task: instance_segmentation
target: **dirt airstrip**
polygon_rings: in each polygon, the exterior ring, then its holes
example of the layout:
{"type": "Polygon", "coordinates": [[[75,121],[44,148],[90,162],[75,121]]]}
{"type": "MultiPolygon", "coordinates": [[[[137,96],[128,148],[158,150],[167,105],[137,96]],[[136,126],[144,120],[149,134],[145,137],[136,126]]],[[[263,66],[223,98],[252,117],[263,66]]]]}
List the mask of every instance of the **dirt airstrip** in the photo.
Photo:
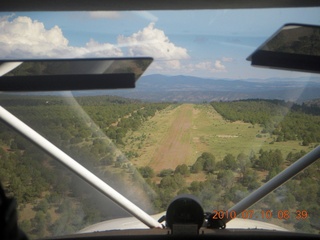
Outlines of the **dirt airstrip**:
{"type": "Polygon", "coordinates": [[[144,124],[138,131],[132,133],[127,138],[126,150],[135,152],[140,156],[133,160],[134,165],[139,166],[150,166],[157,172],[167,168],[175,169],[176,165],[185,164],[189,165],[193,164],[202,151],[206,150],[208,147],[203,141],[206,135],[211,134],[204,128],[206,128],[218,120],[214,118],[213,108],[209,106],[203,107],[200,109],[196,104],[184,104],[173,107],[172,106],[165,110],[158,113],[144,124]],[[132,140],[130,141],[127,139],[137,139],[144,134],[148,136],[146,140],[137,147],[137,142],[132,140]]]}
{"type": "Polygon", "coordinates": [[[185,163],[189,157],[192,150],[191,141],[191,134],[193,107],[190,105],[185,104],[176,109],[175,117],[169,126],[167,133],[163,135],[153,155],[150,165],[155,171],[160,171],[161,169],[168,168],[174,169],[177,165],[185,163]]]}

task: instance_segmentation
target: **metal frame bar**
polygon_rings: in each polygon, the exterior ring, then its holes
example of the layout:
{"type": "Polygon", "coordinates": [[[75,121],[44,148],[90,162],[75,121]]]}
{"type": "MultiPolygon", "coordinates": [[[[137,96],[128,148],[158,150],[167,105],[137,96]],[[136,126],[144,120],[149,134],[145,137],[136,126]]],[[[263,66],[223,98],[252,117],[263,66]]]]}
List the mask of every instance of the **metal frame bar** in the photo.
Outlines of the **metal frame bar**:
{"type": "Polygon", "coordinates": [[[11,0],[9,1],[2,1],[0,9],[2,11],[78,11],[103,11],[138,10],[150,10],[195,9],[232,9],[255,8],[295,7],[311,7],[320,5],[318,0],[266,0],[268,1],[260,0],[225,0],[221,1],[209,0],[154,0],[150,1],[140,0],[123,0],[119,1],[109,0],[54,0],[56,1],[48,0],[32,0],[28,1],[22,0],[11,0]]]}
{"type": "Polygon", "coordinates": [[[119,193],[95,175],[65,153],[50,142],[35,131],[20,120],[5,109],[0,106],[0,119],[32,141],[34,143],[56,159],[91,185],[107,197],[109,198],[129,213],[138,219],[147,226],[151,228],[162,228],[161,224],[159,223],[149,215],[133,203],[119,193]]]}
{"type": "MultiPolygon", "coordinates": [[[[230,212],[235,211],[237,215],[260,200],[268,194],[280,186],[293,177],[301,171],[313,163],[320,158],[320,145],[313,150],[298,160],[290,166],[281,172],[259,188],[228,210],[230,212]]],[[[228,220],[227,218],[223,220],[226,223],[233,219],[230,218],[228,220]]]]}

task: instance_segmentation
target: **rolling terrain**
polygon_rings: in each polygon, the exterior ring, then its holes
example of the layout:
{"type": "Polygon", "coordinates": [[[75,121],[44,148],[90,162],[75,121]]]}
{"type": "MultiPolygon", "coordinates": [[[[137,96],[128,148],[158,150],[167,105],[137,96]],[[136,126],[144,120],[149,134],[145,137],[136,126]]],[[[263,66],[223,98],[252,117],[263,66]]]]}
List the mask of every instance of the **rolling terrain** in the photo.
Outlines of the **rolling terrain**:
{"type": "MultiPolygon", "coordinates": [[[[253,98],[272,99],[278,99],[300,103],[319,97],[320,87],[320,81],[319,77],[301,78],[281,78],[259,79],[226,79],[202,78],[191,76],[169,76],[157,74],[143,76],[137,81],[135,89],[125,90],[116,90],[108,91],[108,94],[116,95],[124,97],[157,102],[161,101],[198,103],[216,101],[228,101],[253,98]]],[[[98,95],[107,93],[104,91],[88,91],[86,94],[98,95]]]]}
{"type": "MultiPolygon", "coordinates": [[[[146,211],[153,213],[165,210],[172,198],[179,194],[186,193],[198,196],[206,211],[229,208],[319,143],[319,117],[313,105],[296,105],[277,100],[253,100],[229,102],[193,103],[153,103],[108,96],[80,97],[74,99],[51,96],[32,96],[26,97],[21,96],[3,96],[0,100],[1,104],[40,132],[71,156],[146,211]],[[304,123],[297,126],[296,122],[304,123]]],[[[4,125],[0,125],[0,178],[10,196],[14,196],[18,201],[21,227],[33,237],[72,233],[88,225],[109,219],[126,216],[124,212],[96,192],[92,192],[89,187],[55,161],[4,125]]],[[[280,223],[276,218],[270,220],[258,219],[273,222],[286,228],[314,232],[309,222],[319,220],[319,182],[318,175],[320,164],[316,164],[268,197],[265,202],[255,204],[254,209],[269,209],[276,212],[285,209],[292,212],[300,207],[309,211],[310,217],[304,222],[292,219],[280,223]]]]}
{"type": "Polygon", "coordinates": [[[172,105],[161,111],[147,121],[136,131],[132,131],[128,133],[124,140],[125,144],[124,149],[125,152],[136,152],[137,158],[132,157],[133,164],[139,167],[147,165],[151,167],[158,173],[163,169],[168,168],[175,169],[175,167],[181,164],[192,165],[202,152],[210,152],[215,156],[217,161],[221,161],[225,155],[230,154],[237,155],[240,153],[244,153],[248,155],[259,152],[260,148],[268,150],[277,148],[282,150],[284,155],[292,151],[308,150],[297,141],[281,142],[276,142],[270,145],[275,139],[268,134],[261,134],[263,128],[257,124],[246,123],[241,121],[231,122],[225,119],[213,108],[208,104],[182,104],[180,105],[172,105]]]}

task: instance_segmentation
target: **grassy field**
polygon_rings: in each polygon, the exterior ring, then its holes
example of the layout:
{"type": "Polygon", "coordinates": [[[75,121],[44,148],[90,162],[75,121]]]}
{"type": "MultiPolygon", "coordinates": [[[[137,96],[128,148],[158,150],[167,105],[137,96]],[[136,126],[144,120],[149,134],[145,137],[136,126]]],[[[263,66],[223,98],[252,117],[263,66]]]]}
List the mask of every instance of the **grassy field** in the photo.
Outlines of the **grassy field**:
{"type": "Polygon", "coordinates": [[[152,118],[144,123],[142,127],[137,131],[128,133],[125,139],[125,144],[124,151],[135,153],[137,157],[132,158],[133,164],[139,167],[149,165],[158,173],[163,169],[169,168],[174,169],[177,165],[182,164],[192,165],[201,154],[203,152],[210,152],[215,156],[217,161],[222,160],[225,155],[229,153],[236,156],[240,153],[244,153],[248,155],[252,153],[258,153],[261,148],[264,150],[275,149],[280,149],[285,157],[291,151],[299,151],[303,149],[307,151],[308,147],[301,146],[298,141],[280,142],[274,142],[274,136],[260,133],[262,129],[259,125],[255,125],[238,121],[234,122],[226,121],[208,104],[184,104],[180,105],[172,105],[165,109],[159,112],[152,118]]]}

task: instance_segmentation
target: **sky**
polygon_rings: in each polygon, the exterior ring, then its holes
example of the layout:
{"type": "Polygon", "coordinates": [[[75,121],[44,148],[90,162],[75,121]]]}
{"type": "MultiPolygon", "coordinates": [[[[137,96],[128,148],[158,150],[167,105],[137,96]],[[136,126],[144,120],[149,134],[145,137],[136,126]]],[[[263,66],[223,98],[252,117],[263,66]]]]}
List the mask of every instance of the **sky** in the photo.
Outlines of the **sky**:
{"type": "Polygon", "coordinates": [[[188,75],[209,78],[236,79],[282,77],[293,77],[306,76],[303,73],[253,68],[246,59],[250,54],[284,24],[289,23],[300,23],[320,25],[320,8],[305,8],[301,9],[231,10],[168,11],[96,12],[34,12],[0,13],[0,59],[36,58],[76,58],[99,57],[127,57],[144,56],[153,57],[154,61],[145,74],[188,75]]]}

